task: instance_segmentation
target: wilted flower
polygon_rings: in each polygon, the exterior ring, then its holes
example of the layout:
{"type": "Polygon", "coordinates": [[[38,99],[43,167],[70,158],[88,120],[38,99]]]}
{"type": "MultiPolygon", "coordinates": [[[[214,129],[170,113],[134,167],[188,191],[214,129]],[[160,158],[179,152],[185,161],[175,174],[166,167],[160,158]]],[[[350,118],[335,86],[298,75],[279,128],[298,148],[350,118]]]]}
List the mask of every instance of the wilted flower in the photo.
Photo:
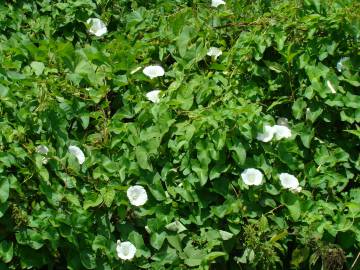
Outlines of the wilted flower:
{"type": "Polygon", "coordinates": [[[222,0],[212,0],[211,6],[214,7],[219,7],[217,6],[222,5],[227,4],[222,0]]]}
{"type": "Polygon", "coordinates": [[[273,127],[269,125],[265,125],[264,128],[263,133],[258,134],[257,139],[258,140],[262,141],[263,142],[267,142],[271,141],[274,135],[274,131],[273,127]]]}
{"type": "Polygon", "coordinates": [[[335,89],[329,80],[326,81],[328,87],[330,90],[332,94],[336,94],[336,90],[335,89]]]}
{"type": "Polygon", "coordinates": [[[219,48],[215,47],[210,47],[207,53],[208,56],[213,56],[216,60],[221,54],[222,56],[222,52],[219,48]]]}
{"type": "Polygon", "coordinates": [[[148,199],[148,197],[146,191],[142,186],[136,185],[135,186],[129,187],[127,191],[127,196],[131,204],[135,206],[141,206],[145,204],[148,199]]]}
{"type": "Polygon", "coordinates": [[[155,65],[151,65],[153,66],[148,66],[144,68],[143,73],[151,79],[152,79],[156,77],[164,76],[165,72],[163,68],[161,66],[155,65]]]}
{"type": "Polygon", "coordinates": [[[70,147],[69,145],[68,151],[77,158],[79,164],[83,164],[85,160],[85,156],[83,152],[79,147],[71,145],[70,147]]]}
{"type": "Polygon", "coordinates": [[[94,35],[99,37],[107,33],[107,28],[106,26],[100,19],[96,18],[90,18],[85,22],[90,25],[89,32],[94,35]]]}
{"type": "Polygon", "coordinates": [[[44,145],[40,145],[36,147],[36,152],[40,154],[47,155],[47,154],[49,151],[48,147],[47,147],[44,145]]]}
{"type": "Polygon", "coordinates": [[[301,191],[301,187],[299,187],[299,184],[298,179],[294,176],[290,174],[286,173],[282,173],[278,175],[281,182],[281,184],[284,188],[289,189],[293,191],[297,192],[301,191]]]}
{"type": "Polygon", "coordinates": [[[128,241],[122,242],[119,239],[117,242],[116,249],[118,257],[122,259],[123,260],[132,260],[136,253],[136,248],[132,243],[128,241]]]}
{"type": "Polygon", "coordinates": [[[336,67],[339,72],[342,72],[343,67],[344,67],[343,63],[347,61],[348,59],[349,61],[349,57],[342,57],[337,63],[336,67]]]}
{"type": "Polygon", "coordinates": [[[147,99],[154,103],[156,103],[160,102],[160,97],[161,91],[159,90],[155,90],[148,92],[146,95],[147,99]]]}
{"type": "Polygon", "coordinates": [[[291,131],[287,126],[281,125],[275,125],[271,128],[273,128],[275,137],[276,140],[280,140],[284,138],[288,138],[291,137],[291,131]]]}
{"type": "Polygon", "coordinates": [[[277,125],[288,126],[288,119],[284,117],[280,117],[279,119],[278,117],[277,124],[277,125]]]}
{"type": "Polygon", "coordinates": [[[244,170],[241,174],[241,176],[243,180],[246,185],[260,185],[262,182],[263,176],[262,172],[257,169],[251,168],[244,170]]]}

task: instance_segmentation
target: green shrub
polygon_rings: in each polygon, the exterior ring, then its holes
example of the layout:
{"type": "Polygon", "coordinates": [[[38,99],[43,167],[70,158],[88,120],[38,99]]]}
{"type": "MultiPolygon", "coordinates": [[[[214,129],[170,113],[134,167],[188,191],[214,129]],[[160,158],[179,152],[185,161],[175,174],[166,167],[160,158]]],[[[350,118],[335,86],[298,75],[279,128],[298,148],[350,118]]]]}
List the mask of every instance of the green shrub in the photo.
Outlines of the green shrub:
{"type": "Polygon", "coordinates": [[[209,0],[155,0],[151,1],[111,0],[31,1],[7,0],[0,7],[0,269],[328,269],[358,269],[360,242],[360,93],[360,4],[354,0],[288,0],[266,1],[229,0],[214,8],[209,0]],[[89,18],[101,18],[108,31],[95,36],[89,18]],[[165,75],[151,79],[142,71],[152,65],[164,67],[165,75]],[[130,186],[142,186],[131,192],[130,186]],[[136,250],[135,257],[131,259],[134,246],[136,250]]]}

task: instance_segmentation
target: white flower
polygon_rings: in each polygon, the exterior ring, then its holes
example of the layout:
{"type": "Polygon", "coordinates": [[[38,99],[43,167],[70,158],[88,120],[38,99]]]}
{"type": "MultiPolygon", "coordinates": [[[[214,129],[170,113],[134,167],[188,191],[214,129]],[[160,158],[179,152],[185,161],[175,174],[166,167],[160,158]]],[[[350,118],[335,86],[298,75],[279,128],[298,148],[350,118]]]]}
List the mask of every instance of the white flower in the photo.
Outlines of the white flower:
{"type": "Polygon", "coordinates": [[[44,145],[40,145],[36,147],[36,152],[40,154],[47,155],[47,154],[49,151],[48,147],[47,147],[44,145]]]}
{"type": "Polygon", "coordinates": [[[332,94],[336,94],[336,90],[335,89],[329,80],[326,81],[328,87],[330,90],[332,94]]]}
{"type": "Polygon", "coordinates": [[[123,260],[132,260],[135,255],[136,251],[136,247],[130,242],[128,241],[122,242],[121,243],[119,239],[117,242],[116,248],[117,256],[123,260]]]}
{"type": "Polygon", "coordinates": [[[348,59],[349,61],[349,57],[342,57],[337,63],[336,67],[339,72],[342,72],[343,67],[344,67],[343,63],[347,61],[348,59]]]}
{"type": "Polygon", "coordinates": [[[148,92],[146,95],[147,99],[154,103],[156,103],[160,102],[160,97],[161,91],[159,90],[155,90],[148,92]]]}
{"type": "Polygon", "coordinates": [[[299,187],[299,184],[298,179],[294,176],[290,174],[286,173],[282,173],[278,175],[281,182],[281,184],[284,188],[289,189],[293,191],[297,192],[301,191],[301,187],[299,187]]]}
{"type": "Polygon", "coordinates": [[[222,0],[212,0],[211,6],[214,7],[218,7],[220,5],[227,4],[222,0]]]}
{"type": "Polygon", "coordinates": [[[262,172],[257,169],[251,168],[244,170],[241,174],[241,176],[243,180],[246,185],[260,185],[262,182],[263,176],[262,172]]]}
{"type": "Polygon", "coordinates": [[[90,25],[89,32],[94,35],[99,37],[107,33],[107,28],[103,21],[97,18],[90,18],[85,22],[90,25]]]}
{"type": "Polygon", "coordinates": [[[148,66],[144,68],[143,73],[151,79],[152,79],[156,77],[164,76],[165,72],[163,68],[161,66],[153,65],[152,66],[148,66]]]}
{"type": "Polygon", "coordinates": [[[83,164],[85,160],[85,156],[83,152],[79,147],[71,145],[68,149],[69,153],[70,153],[76,157],[79,163],[79,164],[83,164]]]}
{"type": "Polygon", "coordinates": [[[262,142],[267,142],[271,141],[274,135],[274,131],[273,127],[269,126],[270,125],[265,125],[264,128],[264,132],[257,135],[257,140],[264,141],[262,142]]]}
{"type": "Polygon", "coordinates": [[[214,56],[215,60],[216,59],[221,55],[222,55],[222,51],[218,48],[214,47],[210,47],[207,53],[208,56],[214,56]]]}
{"type": "Polygon", "coordinates": [[[301,192],[302,191],[302,187],[300,186],[296,187],[298,188],[292,189],[291,190],[292,192],[297,193],[301,192]]]}
{"type": "Polygon", "coordinates": [[[135,206],[141,206],[145,204],[148,199],[148,197],[146,191],[142,186],[136,185],[135,186],[129,187],[127,191],[127,196],[130,201],[131,204],[135,206]]]}
{"type": "Polygon", "coordinates": [[[288,138],[291,137],[291,131],[287,126],[281,125],[275,125],[271,128],[273,128],[275,137],[276,140],[280,140],[284,138],[288,138]]]}

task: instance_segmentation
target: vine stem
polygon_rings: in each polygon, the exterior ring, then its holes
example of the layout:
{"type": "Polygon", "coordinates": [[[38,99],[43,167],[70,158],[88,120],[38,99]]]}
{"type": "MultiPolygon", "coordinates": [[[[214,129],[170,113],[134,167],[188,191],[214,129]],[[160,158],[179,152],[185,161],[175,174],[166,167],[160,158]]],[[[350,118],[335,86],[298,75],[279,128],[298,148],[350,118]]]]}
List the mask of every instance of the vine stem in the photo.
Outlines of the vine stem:
{"type": "Polygon", "coordinates": [[[358,252],[358,254],[350,268],[350,270],[354,269],[354,267],[356,264],[360,256],[360,252],[358,252]]]}

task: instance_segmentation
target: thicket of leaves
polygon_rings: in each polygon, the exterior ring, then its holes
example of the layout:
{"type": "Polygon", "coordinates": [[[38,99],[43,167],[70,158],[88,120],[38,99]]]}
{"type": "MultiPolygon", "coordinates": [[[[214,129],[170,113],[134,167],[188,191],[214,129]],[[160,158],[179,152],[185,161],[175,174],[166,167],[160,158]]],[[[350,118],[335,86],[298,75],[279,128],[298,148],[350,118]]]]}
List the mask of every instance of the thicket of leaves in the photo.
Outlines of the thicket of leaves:
{"type": "Polygon", "coordinates": [[[360,93],[360,6],[357,0],[291,0],[266,1],[227,0],[225,4],[213,9],[210,0],[134,1],[126,0],[8,1],[0,5],[0,269],[316,269],[357,269],[354,263],[360,247],[360,142],[360,93]],[[265,143],[255,139],[265,125],[286,117],[293,134],[289,139],[265,143]],[[142,185],[150,197],[143,207],[132,207],[126,196],[127,187],[137,184],[142,185]],[[133,261],[121,261],[115,253],[116,239],[132,242],[138,250],[133,261]],[[267,178],[261,186],[245,186],[240,175],[245,168],[258,168],[267,178]],[[303,190],[299,194],[283,189],[277,176],[282,171],[298,177],[303,190]],[[91,17],[102,18],[109,32],[101,38],[89,35],[85,21],[91,17]],[[165,77],[150,80],[139,69],[151,64],[160,64],[166,71],[165,77]],[[85,152],[86,160],[81,166],[68,152],[69,145],[77,145],[85,152]],[[144,95],[155,88],[164,91],[159,104],[148,101],[144,95]],[[205,55],[212,46],[220,48],[224,52],[217,60],[205,55]],[[45,144],[49,149],[46,163],[35,148],[45,144]],[[342,57],[348,57],[340,71],[335,68],[342,57]],[[328,81],[336,91],[330,90],[328,81]]]}

